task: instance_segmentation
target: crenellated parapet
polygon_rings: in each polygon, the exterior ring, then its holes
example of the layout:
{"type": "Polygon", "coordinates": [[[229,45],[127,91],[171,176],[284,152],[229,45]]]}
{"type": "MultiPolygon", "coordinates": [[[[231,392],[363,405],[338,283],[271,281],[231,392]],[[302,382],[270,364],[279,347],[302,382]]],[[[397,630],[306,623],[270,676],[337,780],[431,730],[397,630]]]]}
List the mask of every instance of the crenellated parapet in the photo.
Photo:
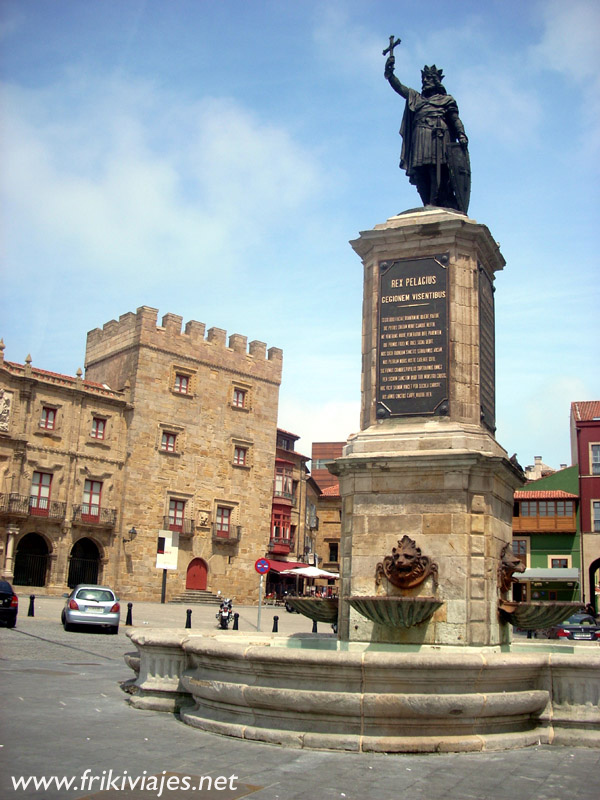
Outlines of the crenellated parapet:
{"type": "Polygon", "coordinates": [[[89,332],[87,336],[86,355],[86,377],[93,379],[105,374],[105,368],[108,360],[119,366],[116,372],[121,382],[135,370],[132,354],[138,348],[143,347],[170,354],[178,359],[221,369],[228,369],[243,374],[249,372],[255,377],[279,384],[281,379],[283,353],[281,349],[272,347],[267,350],[266,344],[255,340],[248,342],[247,337],[236,333],[228,337],[226,331],[213,326],[207,330],[204,323],[192,320],[183,325],[183,317],[172,313],[166,313],[158,325],[158,309],[141,305],[135,313],[129,312],[89,332]]]}

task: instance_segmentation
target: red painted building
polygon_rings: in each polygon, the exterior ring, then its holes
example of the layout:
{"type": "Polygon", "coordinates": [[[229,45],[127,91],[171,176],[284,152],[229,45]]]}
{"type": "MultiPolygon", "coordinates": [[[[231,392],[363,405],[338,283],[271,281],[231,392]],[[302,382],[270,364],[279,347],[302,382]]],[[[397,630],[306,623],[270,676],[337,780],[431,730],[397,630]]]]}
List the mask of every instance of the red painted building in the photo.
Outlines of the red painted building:
{"type": "Polygon", "coordinates": [[[571,449],[573,462],[579,466],[580,523],[582,555],[582,589],[585,602],[595,603],[597,610],[599,605],[600,551],[600,400],[571,403],[571,449]]]}

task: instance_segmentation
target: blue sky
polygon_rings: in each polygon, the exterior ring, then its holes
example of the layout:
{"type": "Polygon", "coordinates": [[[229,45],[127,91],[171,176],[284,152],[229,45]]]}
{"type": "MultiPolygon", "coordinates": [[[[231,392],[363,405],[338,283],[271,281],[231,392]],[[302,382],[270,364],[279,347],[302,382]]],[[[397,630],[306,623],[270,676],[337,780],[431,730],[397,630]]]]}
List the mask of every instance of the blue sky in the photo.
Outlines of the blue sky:
{"type": "Polygon", "coordinates": [[[71,374],[83,365],[86,332],[144,304],[193,319],[284,349],[284,376],[280,397],[279,425],[301,435],[300,449],[309,454],[311,441],[344,439],[359,426],[362,267],[347,241],[399,212],[419,205],[418,195],[398,167],[402,102],[384,80],[382,50],[393,32],[403,40],[396,52],[396,73],[405,84],[419,88],[421,66],[434,62],[445,70],[445,86],[457,100],[469,139],[473,176],[470,216],[489,227],[508,264],[496,279],[497,403],[498,441],[526,465],[538,454],[549,464],[570,463],[568,420],[570,401],[600,398],[598,257],[597,253],[600,120],[600,5],[594,0],[406,1],[144,0],[4,0],[0,19],[2,135],[2,324],[6,359],[21,362],[31,352],[34,366],[71,374]]]}

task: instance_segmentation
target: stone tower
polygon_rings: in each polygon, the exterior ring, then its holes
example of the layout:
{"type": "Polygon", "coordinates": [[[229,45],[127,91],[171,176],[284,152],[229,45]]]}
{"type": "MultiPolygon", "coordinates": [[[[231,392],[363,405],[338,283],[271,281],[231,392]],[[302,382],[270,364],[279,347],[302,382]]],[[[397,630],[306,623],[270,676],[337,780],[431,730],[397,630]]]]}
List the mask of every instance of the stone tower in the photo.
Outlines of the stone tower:
{"type": "Polygon", "coordinates": [[[182,317],[166,313],[157,326],[157,309],[143,307],[88,333],[86,356],[86,378],[129,390],[130,403],[127,412],[126,452],[120,513],[126,531],[134,526],[138,533],[133,541],[123,543],[116,580],[123,594],[135,593],[139,598],[158,599],[161,595],[161,571],[156,568],[157,543],[161,531],[176,532],[179,544],[176,568],[169,571],[166,589],[167,599],[189,588],[218,590],[240,601],[253,599],[258,587],[252,564],[264,551],[269,538],[279,390],[282,366],[282,351],[257,341],[247,342],[246,337],[215,328],[206,331],[203,323],[190,321],[182,332],[182,317]]]}

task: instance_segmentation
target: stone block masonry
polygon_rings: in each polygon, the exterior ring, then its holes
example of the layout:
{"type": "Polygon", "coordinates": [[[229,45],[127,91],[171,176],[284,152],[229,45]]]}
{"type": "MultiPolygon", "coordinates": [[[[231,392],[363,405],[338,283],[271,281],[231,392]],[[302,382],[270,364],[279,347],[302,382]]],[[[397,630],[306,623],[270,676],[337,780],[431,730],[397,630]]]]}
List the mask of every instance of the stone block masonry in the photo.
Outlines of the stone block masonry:
{"type": "Polygon", "coordinates": [[[264,555],[269,538],[279,389],[282,367],[282,351],[236,333],[227,338],[227,331],[195,321],[188,322],[182,331],[182,317],[168,312],[157,325],[157,310],[144,306],[88,333],[85,374],[93,380],[129,389],[131,401],[128,417],[126,453],[121,510],[125,530],[134,525],[139,534],[132,542],[124,544],[115,566],[114,580],[124,594],[150,600],[161,599],[162,570],[155,568],[159,531],[173,529],[179,537],[177,568],[167,572],[167,600],[187,589],[209,589],[245,602],[256,600],[258,585],[253,567],[256,558],[264,555]]]}

